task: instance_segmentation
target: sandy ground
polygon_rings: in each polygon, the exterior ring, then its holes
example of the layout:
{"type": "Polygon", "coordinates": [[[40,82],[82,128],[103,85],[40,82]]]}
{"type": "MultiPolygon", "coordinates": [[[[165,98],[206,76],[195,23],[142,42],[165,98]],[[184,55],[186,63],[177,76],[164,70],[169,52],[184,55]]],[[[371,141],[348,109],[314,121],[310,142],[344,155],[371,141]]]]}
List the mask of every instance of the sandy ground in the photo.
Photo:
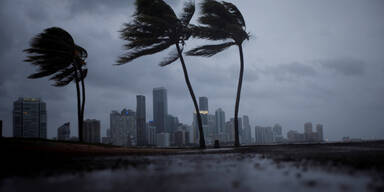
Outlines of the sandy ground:
{"type": "Polygon", "coordinates": [[[235,149],[227,148],[201,150],[193,149],[153,149],[119,148],[109,146],[76,144],[43,141],[25,140],[0,139],[0,149],[2,156],[0,186],[0,191],[145,191],[384,191],[384,141],[346,144],[342,143],[332,144],[252,146],[235,149]]]}

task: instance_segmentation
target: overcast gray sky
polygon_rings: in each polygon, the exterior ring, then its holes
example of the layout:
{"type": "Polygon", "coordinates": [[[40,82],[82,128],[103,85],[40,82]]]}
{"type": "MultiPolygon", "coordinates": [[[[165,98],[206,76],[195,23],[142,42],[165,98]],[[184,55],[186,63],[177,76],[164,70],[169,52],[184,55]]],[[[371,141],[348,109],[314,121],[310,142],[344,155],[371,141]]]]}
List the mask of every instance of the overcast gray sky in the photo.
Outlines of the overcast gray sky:
{"type": "MultiPolygon", "coordinates": [[[[324,124],[324,136],[331,140],[339,140],[342,136],[360,137],[368,139],[384,137],[384,1],[378,0],[275,0],[231,0],[243,12],[247,25],[247,29],[252,35],[252,39],[244,44],[245,54],[245,77],[239,114],[250,116],[252,128],[256,125],[269,126],[278,123],[282,125],[285,133],[289,130],[303,131],[303,124],[307,121],[324,124]]],[[[25,54],[21,51],[27,47],[31,38],[45,29],[54,26],[61,27],[71,33],[78,44],[87,49],[89,56],[87,60],[89,72],[86,82],[87,98],[85,116],[101,120],[103,136],[109,125],[109,114],[111,110],[120,110],[124,108],[136,109],[136,94],[145,94],[147,101],[147,118],[152,120],[152,88],[162,86],[168,89],[169,113],[178,116],[183,123],[191,124],[192,120],[193,105],[187,90],[179,61],[170,66],[162,68],[157,65],[158,61],[165,56],[167,52],[142,58],[122,66],[113,66],[118,56],[123,53],[122,46],[124,42],[120,40],[118,31],[124,22],[129,22],[134,11],[133,0],[110,1],[102,0],[1,0],[0,5],[0,21],[2,28],[0,32],[0,116],[4,123],[4,135],[12,136],[12,103],[20,96],[41,98],[47,103],[48,117],[48,137],[56,136],[57,127],[66,122],[71,121],[73,135],[77,135],[76,112],[76,95],[74,84],[64,88],[52,87],[48,79],[30,80],[25,78],[36,69],[23,61],[25,54]]],[[[238,51],[235,47],[211,58],[186,57],[186,61],[192,83],[197,96],[208,96],[211,114],[219,107],[225,110],[227,119],[233,115],[235,94],[239,69],[238,51]]],[[[180,12],[183,1],[168,0],[176,11],[180,12]]],[[[192,39],[187,42],[187,50],[205,42],[192,39]]]]}

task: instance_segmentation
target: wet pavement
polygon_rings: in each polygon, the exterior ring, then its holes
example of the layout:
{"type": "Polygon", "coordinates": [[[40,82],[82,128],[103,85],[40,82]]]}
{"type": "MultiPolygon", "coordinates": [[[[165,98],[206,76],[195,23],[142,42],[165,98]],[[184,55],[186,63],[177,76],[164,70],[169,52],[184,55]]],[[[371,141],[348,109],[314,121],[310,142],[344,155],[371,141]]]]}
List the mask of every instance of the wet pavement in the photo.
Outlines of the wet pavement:
{"type": "Polygon", "coordinates": [[[64,191],[68,192],[83,191],[183,191],[189,192],[214,191],[324,191],[330,192],[335,191],[383,191],[383,178],[374,170],[355,170],[351,168],[317,165],[308,161],[296,162],[289,162],[275,161],[254,153],[227,153],[225,154],[196,154],[153,156],[131,156],[109,157],[97,157],[92,160],[92,164],[102,164],[106,163],[114,165],[103,169],[90,169],[86,171],[72,171],[72,173],[54,174],[45,173],[40,176],[26,177],[13,177],[3,178],[0,182],[0,191],[64,191]]]}

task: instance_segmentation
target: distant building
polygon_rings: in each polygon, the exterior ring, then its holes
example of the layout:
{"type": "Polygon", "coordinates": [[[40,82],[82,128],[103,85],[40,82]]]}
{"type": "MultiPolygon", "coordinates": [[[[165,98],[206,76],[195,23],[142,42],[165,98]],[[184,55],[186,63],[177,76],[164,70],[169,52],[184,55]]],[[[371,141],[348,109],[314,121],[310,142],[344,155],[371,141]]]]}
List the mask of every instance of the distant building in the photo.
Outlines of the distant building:
{"type": "Polygon", "coordinates": [[[304,124],[304,136],[305,142],[319,142],[323,141],[323,125],[320,124],[316,125],[316,132],[313,132],[312,127],[313,129],[312,124],[311,122],[308,122],[304,124]]]}
{"type": "Polygon", "coordinates": [[[109,129],[106,130],[106,134],[107,136],[106,137],[102,137],[102,143],[105,144],[109,144],[109,145],[113,144],[111,136],[111,130],[109,129]]]}
{"type": "Polygon", "coordinates": [[[148,141],[148,145],[154,145],[152,146],[156,145],[156,128],[153,122],[154,121],[150,121],[147,125],[148,141]]]}
{"type": "Polygon", "coordinates": [[[168,133],[157,133],[157,137],[156,139],[158,148],[159,147],[169,147],[170,145],[170,134],[168,133]]]}
{"type": "Polygon", "coordinates": [[[288,142],[303,142],[305,141],[305,137],[304,134],[300,133],[297,131],[290,130],[289,132],[288,130],[287,136],[288,142]]]}
{"type": "Polygon", "coordinates": [[[112,111],[110,114],[110,132],[111,136],[112,144],[118,146],[131,146],[136,145],[137,130],[136,127],[136,114],[135,112],[131,110],[123,109],[120,113],[116,111],[112,111]]]}
{"type": "Polygon", "coordinates": [[[214,142],[214,140],[218,139],[218,132],[216,125],[216,116],[214,115],[208,114],[208,132],[206,133],[207,135],[208,140],[210,144],[213,144],[214,142]]]}
{"type": "Polygon", "coordinates": [[[13,136],[16,137],[39,138],[47,138],[47,118],[46,103],[40,99],[32,98],[20,98],[13,103],[13,136]]]}
{"type": "Polygon", "coordinates": [[[316,130],[319,142],[320,141],[324,141],[323,134],[323,125],[321,124],[317,124],[316,126],[316,130]]]}
{"type": "Polygon", "coordinates": [[[100,143],[100,121],[93,119],[88,119],[84,121],[83,126],[83,132],[84,142],[89,143],[100,143]]]}
{"type": "Polygon", "coordinates": [[[225,112],[220,108],[215,111],[215,116],[216,124],[215,122],[216,128],[216,129],[218,132],[218,133],[220,140],[222,140],[225,130],[225,112]]]}
{"type": "Polygon", "coordinates": [[[166,120],[167,125],[167,127],[166,125],[168,131],[170,132],[168,133],[172,133],[176,132],[179,125],[179,122],[178,117],[172,116],[173,115],[168,115],[167,118],[167,122],[166,120]]]}
{"type": "Polygon", "coordinates": [[[64,124],[57,129],[57,140],[64,141],[69,141],[70,139],[70,122],[68,122],[64,124]]]}
{"type": "Polygon", "coordinates": [[[283,137],[282,130],[282,126],[279,124],[275,124],[272,129],[274,130],[272,130],[273,132],[273,142],[275,143],[279,143],[283,142],[284,138],[283,137]]]}
{"type": "MultiPolygon", "coordinates": [[[[209,127],[208,122],[208,112],[209,114],[208,107],[208,97],[199,97],[199,111],[201,118],[202,123],[203,131],[205,138],[206,143],[207,143],[211,140],[208,139],[208,131],[209,127]]],[[[192,123],[193,129],[193,135],[194,143],[199,143],[199,136],[200,138],[199,132],[199,128],[198,124],[196,110],[193,114],[193,125],[192,123]]]]}
{"type": "Polygon", "coordinates": [[[271,127],[269,127],[255,126],[255,144],[272,144],[273,142],[273,132],[271,127]]]}
{"type": "Polygon", "coordinates": [[[241,143],[246,144],[250,144],[252,143],[251,128],[249,120],[249,117],[245,115],[243,117],[243,130],[242,134],[243,142],[241,143]]]}
{"type": "Polygon", "coordinates": [[[102,137],[102,144],[105,144],[112,145],[112,141],[111,137],[102,137]]]}
{"type": "Polygon", "coordinates": [[[147,132],[146,121],[146,113],[145,96],[141,95],[138,95],[137,98],[136,118],[137,137],[137,146],[144,146],[148,144],[147,132]]]}
{"type": "Polygon", "coordinates": [[[153,91],[153,112],[154,122],[156,129],[157,133],[161,133],[165,132],[169,133],[169,130],[167,130],[167,123],[166,123],[168,115],[168,110],[167,95],[167,91],[164,87],[160,87],[158,88],[154,88],[153,91]]]}

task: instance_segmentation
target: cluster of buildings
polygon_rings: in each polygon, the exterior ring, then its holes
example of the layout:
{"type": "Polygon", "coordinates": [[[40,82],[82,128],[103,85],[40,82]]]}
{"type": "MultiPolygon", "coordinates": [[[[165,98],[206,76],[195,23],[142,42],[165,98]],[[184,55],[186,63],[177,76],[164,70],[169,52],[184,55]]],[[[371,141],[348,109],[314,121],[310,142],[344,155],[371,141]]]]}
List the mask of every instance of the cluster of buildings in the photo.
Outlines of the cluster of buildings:
{"type": "Polygon", "coordinates": [[[297,131],[288,131],[287,136],[287,138],[288,142],[293,143],[303,143],[303,142],[307,143],[318,142],[322,142],[324,141],[323,134],[323,125],[321,124],[317,124],[316,127],[316,131],[313,130],[313,126],[311,122],[308,122],[304,124],[304,133],[300,133],[297,131]]]}
{"type": "MultiPolygon", "coordinates": [[[[88,119],[83,122],[83,141],[89,143],[101,143],[119,146],[146,146],[169,147],[173,146],[178,147],[196,145],[199,143],[199,131],[196,112],[193,113],[193,119],[192,126],[181,123],[177,117],[168,113],[168,109],[167,90],[163,87],[153,88],[153,120],[147,120],[146,113],[146,97],[142,95],[136,95],[136,110],[126,109],[119,111],[112,111],[110,114],[110,124],[105,137],[101,137],[101,132],[100,121],[95,119],[88,119]]],[[[305,123],[304,128],[304,134],[297,131],[288,131],[286,139],[283,136],[283,129],[281,125],[276,124],[272,127],[254,126],[254,137],[252,137],[252,130],[248,116],[245,115],[238,118],[239,138],[242,145],[259,144],[318,142],[323,142],[323,125],[319,124],[316,125],[316,130],[313,130],[312,123],[305,123]]],[[[40,99],[32,98],[19,98],[13,105],[13,137],[41,138],[47,138],[47,118],[46,103],[40,99]]],[[[199,97],[199,112],[201,116],[205,139],[207,145],[213,145],[215,141],[219,141],[221,145],[231,145],[234,143],[235,133],[234,134],[235,121],[231,117],[227,122],[225,112],[220,108],[216,109],[212,114],[209,110],[208,97],[199,97]]],[[[74,141],[79,140],[75,137],[71,137],[70,124],[68,121],[57,129],[57,140],[70,141],[74,141]]],[[[0,121],[0,134],[2,131],[2,121],[0,121]]]]}
{"type": "MultiPolygon", "coordinates": [[[[226,119],[225,112],[220,108],[216,109],[214,113],[210,114],[208,104],[208,97],[199,97],[199,112],[202,119],[202,123],[206,144],[210,145],[214,144],[215,140],[219,141],[223,144],[233,144],[235,139],[234,128],[235,122],[233,117],[227,122],[226,119]]],[[[252,144],[251,132],[251,128],[248,116],[238,117],[238,121],[239,135],[240,143],[245,144],[252,144]]],[[[197,116],[194,112],[192,127],[193,127],[193,143],[199,143],[199,131],[198,127],[197,116]]]]}

